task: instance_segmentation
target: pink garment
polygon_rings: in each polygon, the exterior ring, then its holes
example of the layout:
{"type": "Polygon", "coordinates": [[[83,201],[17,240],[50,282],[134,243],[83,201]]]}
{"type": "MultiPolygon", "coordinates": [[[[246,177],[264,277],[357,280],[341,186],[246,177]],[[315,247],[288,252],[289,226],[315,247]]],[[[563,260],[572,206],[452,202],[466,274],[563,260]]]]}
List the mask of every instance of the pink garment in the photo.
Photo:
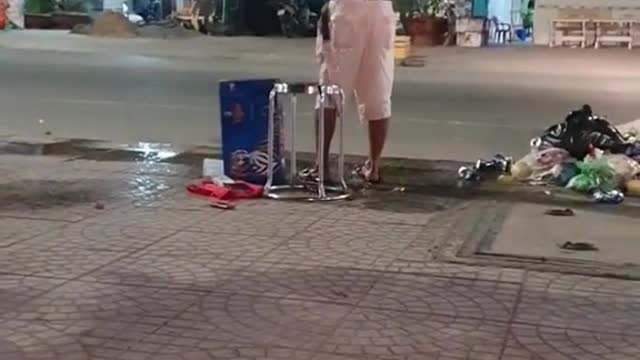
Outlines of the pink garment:
{"type": "Polygon", "coordinates": [[[386,0],[331,0],[329,4],[330,22],[330,40],[325,42],[319,30],[317,40],[316,51],[320,64],[320,84],[339,85],[348,97],[354,91],[361,121],[381,120],[391,117],[391,99],[394,75],[394,42],[396,25],[392,1],[386,0]]]}

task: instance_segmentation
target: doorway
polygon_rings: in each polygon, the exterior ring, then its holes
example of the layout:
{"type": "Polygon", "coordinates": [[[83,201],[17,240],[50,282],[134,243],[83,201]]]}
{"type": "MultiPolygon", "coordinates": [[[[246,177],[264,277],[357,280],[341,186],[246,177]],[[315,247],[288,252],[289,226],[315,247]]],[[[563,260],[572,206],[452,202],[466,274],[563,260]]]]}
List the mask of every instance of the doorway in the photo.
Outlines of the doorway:
{"type": "Polygon", "coordinates": [[[491,26],[492,42],[495,44],[530,44],[532,36],[534,0],[489,0],[488,9],[488,16],[491,26]],[[500,32],[501,36],[497,36],[496,31],[500,32]]]}

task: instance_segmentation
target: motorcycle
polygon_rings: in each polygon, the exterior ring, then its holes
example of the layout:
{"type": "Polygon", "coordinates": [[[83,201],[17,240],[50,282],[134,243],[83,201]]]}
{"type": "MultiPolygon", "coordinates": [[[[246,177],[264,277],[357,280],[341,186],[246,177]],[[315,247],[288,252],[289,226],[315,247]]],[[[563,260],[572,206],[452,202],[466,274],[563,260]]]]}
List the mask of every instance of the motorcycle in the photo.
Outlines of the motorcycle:
{"type": "Polygon", "coordinates": [[[287,38],[314,36],[316,32],[319,15],[311,10],[307,0],[278,0],[271,3],[276,8],[282,32],[287,38]]]}
{"type": "Polygon", "coordinates": [[[122,14],[132,23],[136,25],[141,26],[145,24],[145,21],[143,17],[137,14],[129,12],[129,8],[126,1],[125,0],[122,4],[121,9],[122,14]]]}

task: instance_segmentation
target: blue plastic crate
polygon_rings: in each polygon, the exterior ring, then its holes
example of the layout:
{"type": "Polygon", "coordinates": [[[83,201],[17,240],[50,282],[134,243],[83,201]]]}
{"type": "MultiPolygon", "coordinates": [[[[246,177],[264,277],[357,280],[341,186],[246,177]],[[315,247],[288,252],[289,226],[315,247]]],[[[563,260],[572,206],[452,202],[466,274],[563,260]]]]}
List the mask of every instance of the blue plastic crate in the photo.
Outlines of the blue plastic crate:
{"type": "MultiPolygon", "coordinates": [[[[246,181],[257,184],[262,184],[266,182],[268,166],[268,132],[269,94],[277,80],[273,79],[222,81],[219,88],[221,114],[222,146],[225,175],[233,179],[246,181]]],[[[276,183],[280,183],[283,179],[282,162],[283,157],[282,124],[282,111],[277,107],[275,121],[275,139],[276,149],[273,163],[276,183]]]]}

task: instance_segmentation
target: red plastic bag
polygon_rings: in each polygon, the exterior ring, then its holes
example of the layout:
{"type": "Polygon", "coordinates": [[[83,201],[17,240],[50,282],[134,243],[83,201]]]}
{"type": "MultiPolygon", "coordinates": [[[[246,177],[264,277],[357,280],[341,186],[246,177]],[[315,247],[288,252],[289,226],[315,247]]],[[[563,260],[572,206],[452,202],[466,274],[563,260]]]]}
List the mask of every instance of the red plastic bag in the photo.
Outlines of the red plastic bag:
{"type": "Polygon", "coordinates": [[[231,184],[220,184],[210,180],[204,180],[198,183],[188,185],[186,189],[190,193],[194,195],[224,200],[254,199],[261,198],[263,194],[263,187],[261,186],[242,181],[236,181],[231,184]]]}

